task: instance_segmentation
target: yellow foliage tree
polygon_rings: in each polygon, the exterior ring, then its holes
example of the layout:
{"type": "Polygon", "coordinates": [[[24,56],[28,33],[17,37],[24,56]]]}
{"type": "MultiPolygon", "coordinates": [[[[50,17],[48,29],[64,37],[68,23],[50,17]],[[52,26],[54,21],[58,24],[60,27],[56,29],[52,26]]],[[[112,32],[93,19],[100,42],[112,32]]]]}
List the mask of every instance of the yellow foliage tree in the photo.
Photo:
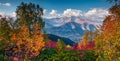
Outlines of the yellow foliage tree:
{"type": "Polygon", "coordinates": [[[58,38],[57,45],[56,49],[58,53],[63,51],[63,50],[65,47],[65,43],[59,39],[58,38]]]}
{"type": "Polygon", "coordinates": [[[114,7],[110,8],[110,11],[111,15],[107,16],[104,21],[103,25],[99,33],[100,33],[100,34],[96,36],[95,40],[96,42],[95,41],[96,47],[96,53],[98,56],[98,57],[97,61],[101,61],[99,60],[106,61],[119,61],[120,59],[119,60],[120,56],[120,50],[117,48],[120,47],[120,16],[117,14],[120,14],[119,11],[120,13],[120,6],[112,6],[114,7]]]}

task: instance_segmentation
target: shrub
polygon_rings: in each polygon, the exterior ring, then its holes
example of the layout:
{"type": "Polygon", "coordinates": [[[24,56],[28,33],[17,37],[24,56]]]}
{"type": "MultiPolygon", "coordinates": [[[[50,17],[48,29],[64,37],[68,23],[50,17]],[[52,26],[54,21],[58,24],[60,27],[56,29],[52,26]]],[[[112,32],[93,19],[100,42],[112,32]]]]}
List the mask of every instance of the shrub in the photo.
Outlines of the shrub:
{"type": "Polygon", "coordinates": [[[32,60],[35,61],[48,61],[55,53],[56,55],[56,53],[55,49],[51,48],[49,48],[45,49],[45,50],[41,52],[39,56],[33,58],[32,60]]]}

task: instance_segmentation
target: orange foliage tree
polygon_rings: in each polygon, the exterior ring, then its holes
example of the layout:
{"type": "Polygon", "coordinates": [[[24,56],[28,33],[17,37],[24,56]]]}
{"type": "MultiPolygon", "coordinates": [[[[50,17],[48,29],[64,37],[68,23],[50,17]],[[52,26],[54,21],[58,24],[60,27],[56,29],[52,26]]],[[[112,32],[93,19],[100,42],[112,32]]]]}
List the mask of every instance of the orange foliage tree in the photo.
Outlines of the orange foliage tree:
{"type": "Polygon", "coordinates": [[[82,40],[78,43],[78,50],[93,50],[94,48],[94,38],[97,34],[98,31],[97,30],[93,32],[87,31],[85,32],[83,38],[82,36],[82,40]]]}
{"type": "Polygon", "coordinates": [[[98,33],[100,34],[96,36],[95,40],[96,42],[95,41],[96,47],[96,53],[98,56],[98,57],[97,61],[101,60],[102,61],[119,61],[120,59],[120,50],[117,48],[120,47],[120,6],[112,6],[114,7],[110,8],[109,13],[110,11],[110,15],[106,17],[101,28],[102,29],[98,31],[101,31],[98,33]]]}
{"type": "Polygon", "coordinates": [[[40,51],[44,46],[44,42],[43,39],[44,41],[43,35],[40,31],[38,25],[39,24],[34,24],[34,31],[29,31],[28,27],[25,25],[22,26],[19,33],[13,34],[11,38],[11,41],[16,41],[15,45],[16,44],[15,46],[17,46],[12,50],[16,51],[13,53],[22,53],[25,58],[31,58],[38,55],[40,51]]]}

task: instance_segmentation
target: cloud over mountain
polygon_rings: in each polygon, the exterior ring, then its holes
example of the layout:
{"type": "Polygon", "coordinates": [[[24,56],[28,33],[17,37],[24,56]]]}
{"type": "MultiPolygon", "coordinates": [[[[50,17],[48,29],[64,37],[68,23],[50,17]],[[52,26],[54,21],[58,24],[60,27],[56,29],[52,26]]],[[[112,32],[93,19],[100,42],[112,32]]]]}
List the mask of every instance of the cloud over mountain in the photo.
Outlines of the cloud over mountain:
{"type": "Polygon", "coordinates": [[[93,20],[93,21],[97,20],[95,21],[102,21],[105,17],[106,16],[108,15],[108,11],[100,8],[94,8],[90,10],[86,13],[85,14],[84,16],[89,19],[93,20]]]}
{"type": "Polygon", "coordinates": [[[98,22],[102,22],[105,17],[109,14],[108,11],[108,10],[100,8],[94,8],[89,10],[86,12],[81,11],[83,10],[71,9],[67,9],[62,12],[64,13],[59,14],[61,13],[56,13],[59,11],[55,10],[50,10],[52,11],[48,14],[46,14],[42,17],[47,18],[56,18],[69,17],[73,16],[80,17],[81,17],[88,20],[98,22]]]}
{"type": "Polygon", "coordinates": [[[82,11],[81,10],[71,9],[66,9],[63,13],[62,15],[65,16],[69,17],[74,16],[82,16],[82,11]]]}

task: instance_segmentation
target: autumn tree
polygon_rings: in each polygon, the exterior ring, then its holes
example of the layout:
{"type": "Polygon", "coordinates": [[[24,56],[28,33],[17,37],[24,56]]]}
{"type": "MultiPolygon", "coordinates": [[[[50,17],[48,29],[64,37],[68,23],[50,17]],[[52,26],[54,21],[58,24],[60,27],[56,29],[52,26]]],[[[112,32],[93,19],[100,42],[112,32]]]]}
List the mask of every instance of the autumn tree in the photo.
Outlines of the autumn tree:
{"type": "Polygon", "coordinates": [[[62,51],[65,47],[65,43],[59,39],[58,39],[56,48],[58,52],[58,53],[62,51]]]}
{"type": "MultiPolygon", "coordinates": [[[[41,17],[42,14],[43,16],[43,12],[42,8],[39,7],[39,5],[36,5],[32,3],[29,4],[25,3],[21,3],[21,5],[17,7],[16,12],[17,16],[17,20],[16,20],[11,24],[8,25],[12,31],[10,35],[10,38],[6,40],[8,40],[10,41],[14,43],[9,44],[5,50],[6,51],[5,53],[8,57],[12,56],[13,58],[10,60],[13,61],[14,59],[15,56],[17,60],[18,58],[19,60],[22,59],[22,61],[25,60],[32,58],[40,54],[40,50],[41,52],[44,47],[44,35],[42,31],[43,27],[44,27],[44,23],[41,17]],[[15,25],[14,27],[11,25],[15,25]]],[[[10,31],[9,29],[8,31],[10,31]]]]}
{"type": "Polygon", "coordinates": [[[98,31],[97,30],[93,32],[89,31],[87,31],[85,32],[83,38],[82,36],[82,40],[78,43],[78,49],[81,50],[83,50],[92,49],[90,48],[94,49],[94,40],[95,36],[99,33],[97,33],[98,31]]]}
{"type": "Polygon", "coordinates": [[[118,48],[119,46],[120,48],[120,6],[116,6],[116,5],[112,7],[109,9],[110,16],[109,14],[105,19],[101,28],[99,31],[100,31],[99,34],[95,39],[96,43],[95,41],[96,47],[96,53],[98,56],[98,57],[97,61],[101,61],[99,60],[104,61],[119,61],[120,59],[120,52],[118,48]]]}
{"type": "Polygon", "coordinates": [[[28,26],[30,28],[32,28],[34,23],[38,23],[38,24],[40,28],[41,31],[42,29],[45,25],[45,21],[44,23],[41,17],[42,14],[43,16],[43,9],[38,5],[32,4],[34,3],[28,3],[30,4],[24,3],[23,2],[17,7],[16,12],[17,16],[16,14],[17,18],[16,23],[18,23],[20,25],[24,24],[28,26]]]}
{"type": "MultiPolygon", "coordinates": [[[[10,46],[8,45],[13,45],[14,43],[14,41],[11,41],[11,37],[13,37],[11,35],[15,32],[19,31],[20,30],[15,30],[14,26],[15,28],[15,24],[13,24],[14,20],[12,18],[4,16],[5,17],[1,16],[0,21],[0,51],[4,51],[2,53],[5,58],[5,51],[6,47],[10,46]]],[[[4,59],[4,58],[3,57],[3,59],[4,59]]]]}
{"type": "MultiPolygon", "coordinates": [[[[20,53],[22,56],[23,57],[25,58],[23,59],[30,58],[31,58],[35,56],[39,55],[39,51],[44,47],[44,43],[43,38],[44,40],[43,35],[39,30],[38,24],[34,24],[34,32],[31,33],[33,34],[32,35],[28,32],[31,32],[31,31],[29,31],[29,28],[25,25],[22,26],[19,33],[15,34],[12,35],[11,40],[11,41],[15,41],[16,42],[15,45],[12,46],[17,46],[13,48],[14,53],[13,51],[13,53],[18,54],[20,53]]],[[[9,46],[8,49],[9,51],[9,46]]]]}
{"type": "Polygon", "coordinates": [[[0,49],[3,49],[12,42],[10,42],[10,36],[11,38],[10,34],[12,33],[12,29],[10,28],[13,27],[9,25],[11,24],[10,21],[13,21],[9,18],[3,17],[0,19],[0,49]]]}

